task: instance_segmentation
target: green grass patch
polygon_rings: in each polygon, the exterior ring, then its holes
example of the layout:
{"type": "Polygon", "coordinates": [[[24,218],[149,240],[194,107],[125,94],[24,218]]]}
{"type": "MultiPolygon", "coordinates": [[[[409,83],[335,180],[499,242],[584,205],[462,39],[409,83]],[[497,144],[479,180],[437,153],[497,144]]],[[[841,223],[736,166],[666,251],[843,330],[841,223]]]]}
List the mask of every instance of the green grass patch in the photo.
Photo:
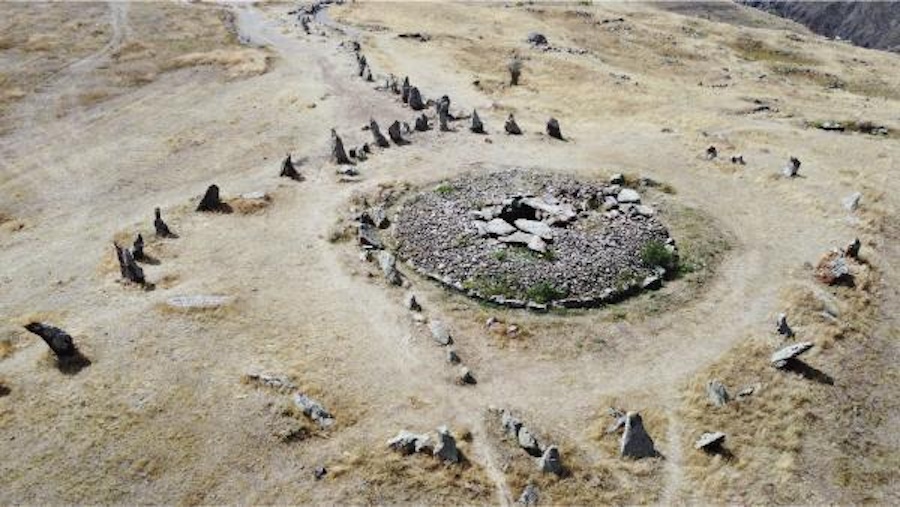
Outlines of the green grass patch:
{"type": "Polygon", "coordinates": [[[542,282],[529,288],[526,292],[527,298],[532,301],[543,304],[566,297],[567,293],[564,289],[560,289],[549,282],[542,282]]]}
{"type": "Polygon", "coordinates": [[[642,262],[649,267],[661,267],[668,271],[673,270],[676,266],[677,262],[677,258],[675,254],[669,251],[664,243],[657,241],[650,241],[642,248],[641,255],[642,262]]]}
{"type": "Polygon", "coordinates": [[[455,188],[450,184],[445,182],[438,185],[434,190],[438,194],[444,196],[449,195],[454,192],[455,188]]]}
{"type": "Polygon", "coordinates": [[[813,64],[817,61],[793,51],[773,47],[759,40],[744,36],[739,38],[734,42],[727,44],[741,57],[747,60],[769,62],[778,62],[798,64],[813,64]]]}

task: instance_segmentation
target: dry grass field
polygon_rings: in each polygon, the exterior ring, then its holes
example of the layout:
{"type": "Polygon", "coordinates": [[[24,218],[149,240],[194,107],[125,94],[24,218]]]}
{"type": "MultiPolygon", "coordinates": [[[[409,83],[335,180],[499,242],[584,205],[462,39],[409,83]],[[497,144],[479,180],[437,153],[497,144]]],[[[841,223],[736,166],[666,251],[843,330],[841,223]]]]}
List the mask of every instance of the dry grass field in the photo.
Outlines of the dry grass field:
{"type": "Polygon", "coordinates": [[[290,3],[5,3],[0,6],[0,466],[0,504],[398,504],[511,504],[533,483],[543,504],[900,504],[900,403],[895,388],[900,380],[900,226],[900,143],[900,56],[824,39],[792,23],[736,4],[362,2],[331,5],[312,18],[306,34],[290,3]],[[487,305],[450,291],[400,264],[407,287],[386,284],[377,263],[361,262],[352,222],[365,202],[436,186],[462,172],[490,171],[516,166],[601,181],[621,172],[632,183],[651,178],[639,191],[679,243],[683,270],[661,289],[603,308],[539,313],[487,305]],[[350,149],[372,141],[368,120],[412,122],[417,114],[379,87],[389,75],[408,76],[429,100],[449,95],[456,115],[477,109],[488,135],[470,134],[467,121],[452,122],[453,132],[410,133],[410,145],[375,150],[354,179],[340,177],[328,156],[331,127],[350,149]],[[542,441],[559,446],[566,475],[541,474],[535,460],[506,438],[493,407],[514,410],[542,441]],[[440,425],[448,425],[466,460],[455,466],[422,454],[401,457],[385,444],[402,429],[433,435],[440,425]],[[661,456],[636,461],[619,457],[620,433],[607,433],[609,407],[640,412],[661,456]],[[853,287],[824,285],[813,276],[820,256],[859,237],[863,245],[853,287]],[[78,371],[60,370],[45,343],[22,327],[35,320],[67,330],[91,364],[78,371]],[[121,281],[112,243],[130,244],[137,232],[145,238],[147,289],[121,281]],[[462,386],[428,330],[434,319],[451,328],[455,349],[478,383],[462,386]],[[813,341],[804,374],[775,369],[768,363],[772,352],[795,341],[813,341]],[[335,425],[321,429],[292,402],[294,389],[311,396],[334,414],[335,425]],[[214,309],[174,310],[168,299],[199,294],[227,296],[228,304],[214,309]],[[198,200],[215,183],[233,213],[195,213],[198,200]],[[816,129],[828,120],[886,126],[887,136],[816,129]],[[712,378],[723,382],[732,396],[749,386],[754,392],[716,408],[704,390],[712,378]],[[714,456],[693,448],[704,431],[726,432],[725,451],[714,456]],[[257,384],[249,375],[284,375],[296,388],[282,391],[257,384]],[[376,81],[360,80],[350,41],[358,41],[376,81]],[[292,153],[303,182],[277,177],[284,154],[292,153]],[[156,206],[178,238],[156,238],[152,223],[156,206]],[[775,333],[775,317],[784,311],[796,336],[789,340],[775,333]],[[507,65],[514,57],[524,65],[519,86],[510,86],[507,65]],[[798,179],[779,176],[791,156],[803,161],[798,179]],[[559,119],[565,143],[543,134],[549,117],[559,119]],[[502,123],[513,112],[525,135],[505,136],[502,123]],[[406,293],[413,292],[424,310],[415,316],[403,306],[406,293]],[[530,31],[546,35],[550,50],[526,43],[530,31]],[[863,197],[854,212],[841,202],[856,191],[863,197]],[[711,144],[719,149],[717,160],[703,157],[711,144]]]}

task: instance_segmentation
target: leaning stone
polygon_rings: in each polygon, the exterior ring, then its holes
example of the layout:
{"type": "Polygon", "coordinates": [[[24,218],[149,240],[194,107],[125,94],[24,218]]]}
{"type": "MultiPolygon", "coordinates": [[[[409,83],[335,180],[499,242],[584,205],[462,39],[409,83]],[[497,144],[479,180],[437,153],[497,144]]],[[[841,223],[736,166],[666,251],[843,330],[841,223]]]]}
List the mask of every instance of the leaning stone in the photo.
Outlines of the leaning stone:
{"type": "Polygon", "coordinates": [[[781,313],[777,316],[776,323],[776,331],[781,335],[789,338],[794,336],[794,332],[790,327],[787,321],[787,317],[785,313],[781,313]]]}
{"type": "Polygon", "coordinates": [[[318,424],[321,428],[327,428],[334,424],[334,418],[320,403],[299,392],[294,395],[294,403],[302,410],[304,414],[318,424]]]}
{"type": "Polygon", "coordinates": [[[551,228],[546,223],[538,221],[523,219],[518,219],[514,221],[515,227],[522,231],[532,234],[546,240],[553,240],[553,234],[551,228]]]}
{"type": "Polygon", "coordinates": [[[478,383],[475,378],[467,367],[461,367],[458,376],[458,383],[462,385],[473,385],[478,383]]]}
{"type": "Polygon", "coordinates": [[[381,250],[378,254],[379,265],[386,279],[390,284],[398,286],[402,284],[402,279],[396,267],[396,257],[391,253],[385,250],[381,250]]]}
{"type": "Polygon", "coordinates": [[[796,157],[790,157],[789,163],[784,167],[782,171],[784,176],[792,178],[798,176],[801,163],[796,157]]]}
{"type": "Polygon", "coordinates": [[[214,184],[208,187],[196,210],[200,212],[221,212],[226,210],[226,205],[220,200],[219,187],[214,184]]]}
{"type": "Polygon", "coordinates": [[[388,447],[405,455],[422,452],[431,452],[431,447],[429,435],[415,434],[406,430],[402,430],[394,437],[387,441],[388,447]]]}
{"type": "Polygon", "coordinates": [[[505,123],[504,128],[507,134],[514,135],[522,135],[522,131],[516,122],[513,114],[510,114],[507,119],[505,123]]]}
{"type": "Polygon", "coordinates": [[[815,345],[811,342],[800,342],[783,348],[771,355],[770,362],[777,368],[783,368],[787,365],[789,360],[795,359],[806,352],[815,345]]]}
{"type": "Polygon", "coordinates": [[[546,127],[547,133],[550,137],[558,139],[563,140],[558,121],[554,118],[550,118],[547,123],[546,127]]]}
{"type": "Polygon", "coordinates": [[[388,148],[390,145],[387,139],[383,136],[377,123],[374,119],[370,119],[369,127],[373,135],[375,145],[382,148],[388,148]]]}
{"type": "Polygon", "coordinates": [[[292,161],[291,155],[292,154],[288,153],[283,162],[281,168],[280,177],[286,177],[292,179],[296,181],[301,181],[304,179],[297,170],[292,161]]]}
{"type": "Polygon", "coordinates": [[[544,452],[539,462],[539,466],[542,472],[547,473],[552,473],[559,476],[563,474],[563,469],[559,452],[557,446],[549,446],[544,452]]]}
{"type": "Polygon", "coordinates": [[[487,223],[485,230],[490,234],[498,236],[505,236],[511,234],[516,231],[516,227],[515,227],[504,220],[499,218],[494,218],[487,223]]]}
{"type": "Polygon", "coordinates": [[[845,209],[852,212],[856,211],[858,209],[862,195],[860,192],[855,192],[841,201],[845,209]]]}
{"type": "Polygon", "coordinates": [[[471,132],[479,134],[484,134],[485,132],[484,127],[477,112],[477,110],[473,110],[473,112],[471,120],[471,124],[470,128],[471,132]]]}
{"type": "Polygon", "coordinates": [[[439,344],[443,346],[451,345],[453,341],[450,333],[446,326],[440,320],[432,320],[429,326],[433,339],[439,344]]]}
{"type": "Polygon", "coordinates": [[[729,395],[724,384],[717,380],[710,380],[707,384],[706,390],[708,399],[714,406],[719,407],[724,406],[730,399],[729,395]]]}
{"type": "Polygon", "coordinates": [[[341,165],[348,165],[352,163],[348,157],[344,149],[343,143],[340,137],[333,128],[331,131],[331,151],[332,161],[341,165]]]}
{"type": "Polygon", "coordinates": [[[404,304],[409,311],[417,312],[421,312],[422,308],[416,297],[413,293],[407,293],[404,299],[404,304]]]}
{"type": "Polygon", "coordinates": [[[631,412],[626,415],[625,422],[625,430],[621,440],[620,453],[622,457],[627,457],[637,459],[658,456],[653,441],[644,428],[640,414],[635,412],[631,412]]]}
{"type": "Polygon", "coordinates": [[[517,440],[520,447],[532,456],[540,456],[542,452],[541,447],[536,439],[525,426],[520,426],[520,427],[517,433],[517,440]]]}
{"type": "Polygon", "coordinates": [[[698,440],[694,443],[694,448],[698,450],[703,450],[708,452],[712,452],[720,448],[724,442],[726,437],[725,433],[719,432],[707,432],[702,434],[698,440]]]}
{"type": "Polygon", "coordinates": [[[427,131],[430,128],[428,118],[425,114],[423,114],[415,119],[415,130],[421,132],[427,131]]]}
{"type": "Polygon", "coordinates": [[[369,224],[363,223],[358,224],[358,241],[361,246],[373,249],[382,249],[383,245],[375,228],[369,224]]]}
{"type": "Polygon", "coordinates": [[[418,111],[425,109],[425,105],[422,100],[421,94],[417,87],[412,86],[409,90],[408,100],[407,101],[411,109],[418,111]]]}
{"type": "Polygon", "coordinates": [[[394,121],[388,129],[389,136],[394,143],[398,145],[406,144],[408,142],[402,138],[401,131],[401,126],[398,121],[394,121]]]}
{"type": "Polygon", "coordinates": [[[518,503],[524,505],[529,506],[533,506],[538,504],[539,498],[539,491],[537,487],[530,483],[529,482],[523,490],[518,500],[518,503]]]}
{"type": "Polygon", "coordinates": [[[181,309],[212,309],[219,308],[226,305],[232,301],[232,297],[221,295],[193,295],[189,296],[175,296],[167,299],[166,304],[172,308],[181,309]]]}
{"type": "Polygon", "coordinates": [[[37,322],[31,322],[23,327],[28,331],[42,338],[51,350],[58,358],[65,359],[76,357],[78,355],[78,351],[71,336],[61,329],[56,327],[37,322]]]}
{"type": "Polygon", "coordinates": [[[621,189],[616,197],[617,202],[621,204],[639,204],[641,201],[640,194],[636,191],[632,189],[626,188],[621,189]]]}
{"type": "Polygon", "coordinates": [[[459,463],[461,460],[460,454],[456,445],[455,439],[450,432],[447,426],[442,426],[437,429],[438,433],[438,442],[434,449],[433,454],[445,462],[454,463],[459,463]]]}

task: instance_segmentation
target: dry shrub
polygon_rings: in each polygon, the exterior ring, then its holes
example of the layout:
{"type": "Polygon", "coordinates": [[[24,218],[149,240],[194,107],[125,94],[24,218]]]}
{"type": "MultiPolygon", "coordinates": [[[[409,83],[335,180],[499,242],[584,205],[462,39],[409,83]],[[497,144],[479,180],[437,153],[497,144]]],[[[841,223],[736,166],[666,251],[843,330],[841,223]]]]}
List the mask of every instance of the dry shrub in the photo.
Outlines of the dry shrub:
{"type": "Polygon", "coordinates": [[[188,67],[213,65],[223,67],[228,77],[233,79],[235,78],[259,75],[267,72],[270,62],[270,56],[262,50],[241,48],[243,49],[215,49],[210,51],[191,53],[176,57],[165,64],[164,70],[172,70],[188,67]]]}
{"type": "Polygon", "coordinates": [[[232,208],[236,212],[243,215],[247,215],[260,213],[270,206],[272,200],[270,196],[266,195],[261,198],[246,198],[240,197],[227,200],[227,202],[232,208]]]}
{"type": "Polygon", "coordinates": [[[11,356],[15,351],[15,346],[13,342],[10,338],[5,338],[0,341],[0,359],[5,359],[11,356]]]}

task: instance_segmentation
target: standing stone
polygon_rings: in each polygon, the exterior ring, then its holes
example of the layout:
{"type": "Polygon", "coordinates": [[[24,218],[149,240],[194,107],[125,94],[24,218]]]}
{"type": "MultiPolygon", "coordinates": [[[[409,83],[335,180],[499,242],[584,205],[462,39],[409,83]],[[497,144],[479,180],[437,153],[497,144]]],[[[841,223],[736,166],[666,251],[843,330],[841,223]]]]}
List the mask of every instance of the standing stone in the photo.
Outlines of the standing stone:
{"type": "Polygon", "coordinates": [[[443,95],[435,104],[436,113],[440,113],[443,110],[450,116],[449,112],[451,103],[450,99],[448,95],[443,95]]]}
{"type": "Polygon", "coordinates": [[[358,226],[358,244],[364,248],[373,249],[383,249],[383,244],[380,239],[377,231],[373,226],[367,223],[360,223],[358,226]]]}
{"type": "Polygon", "coordinates": [[[419,111],[425,109],[425,105],[422,100],[421,94],[417,87],[414,86],[409,88],[408,104],[412,110],[419,111]]]}
{"type": "Polygon", "coordinates": [[[429,326],[433,338],[439,345],[446,346],[452,344],[453,342],[450,332],[442,322],[438,320],[432,320],[429,326]]]}
{"type": "Polygon", "coordinates": [[[522,131],[517,124],[513,115],[514,114],[510,114],[507,119],[504,126],[506,133],[512,135],[522,135],[522,131]]]}
{"type": "Polygon", "coordinates": [[[455,439],[450,432],[447,426],[442,426],[437,429],[438,433],[438,442],[434,449],[433,454],[445,462],[454,463],[459,463],[461,459],[456,443],[455,439]]]}
{"type": "Polygon", "coordinates": [[[563,475],[563,469],[559,452],[557,446],[549,446],[543,454],[539,461],[539,466],[542,472],[547,473],[552,473],[558,476],[563,475]]]}
{"type": "Polygon", "coordinates": [[[485,132],[483,124],[480,119],[478,115],[477,110],[473,110],[470,128],[471,132],[479,134],[484,134],[485,132]]]}
{"type": "Polygon", "coordinates": [[[200,212],[223,212],[228,209],[220,199],[220,191],[217,185],[213,184],[208,187],[196,210],[200,212]]]}
{"type": "Polygon", "coordinates": [[[784,176],[792,178],[798,176],[801,163],[799,159],[795,157],[790,157],[789,163],[783,168],[783,172],[784,176]]]}
{"type": "Polygon", "coordinates": [[[858,209],[862,195],[860,192],[856,192],[842,200],[843,207],[852,213],[858,209]]]}
{"type": "Polygon", "coordinates": [[[380,267],[386,279],[390,284],[398,286],[402,285],[402,280],[398,271],[396,268],[396,257],[391,253],[385,250],[381,250],[378,254],[378,259],[380,267]]]}
{"type": "Polygon", "coordinates": [[[32,322],[24,326],[26,330],[41,337],[57,357],[62,359],[66,359],[74,357],[79,353],[71,336],[67,333],[59,328],[41,323],[37,322],[32,322]]]}
{"type": "Polygon", "coordinates": [[[282,164],[281,168],[280,177],[286,177],[297,181],[301,181],[304,179],[302,177],[296,169],[292,161],[291,155],[292,154],[288,153],[285,158],[282,164]]]}
{"type": "Polygon", "coordinates": [[[523,490],[518,500],[518,503],[527,506],[534,506],[538,504],[539,498],[539,491],[537,487],[530,483],[529,482],[523,490]]]}
{"type": "Polygon", "coordinates": [[[459,371],[458,380],[459,385],[472,385],[477,384],[477,381],[470,371],[468,367],[461,367],[459,371]]]}
{"type": "Polygon", "coordinates": [[[460,364],[461,360],[459,356],[455,350],[451,348],[447,348],[447,362],[450,364],[460,364]]]}
{"type": "Polygon", "coordinates": [[[793,331],[788,324],[787,317],[785,313],[781,313],[777,316],[776,323],[776,331],[781,335],[789,338],[795,336],[793,331]]]}
{"type": "Polygon", "coordinates": [[[715,146],[709,146],[706,151],[706,159],[708,160],[712,160],[716,158],[717,158],[718,154],[717,149],[715,146]]]}
{"type": "Polygon", "coordinates": [[[382,148],[386,148],[390,146],[388,140],[383,136],[377,123],[374,119],[370,119],[370,130],[373,135],[375,145],[382,148]]]}
{"type": "Polygon", "coordinates": [[[123,278],[132,282],[142,285],[146,284],[145,276],[141,267],[136,262],[131,251],[127,248],[121,248],[118,244],[114,243],[121,274],[123,278]]]}
{"type": "Polygon", "coordinates": [[[363,55],[359,55],[358,60],[358,73],[359,77],[363,77],[365,70],[368,67],[366,57],[363,55]]]}
{"type": "Polygon", "coordinates": [[[415,130],[421,132],[429,130],[430,126],[429,127],[428,117],[424,114],[423,114],[415,119],[415,130]]]}
{"type": "Polygon", "coordinates": [[[724,384],[717,380],[710,380],[707,384],[706,390],[709,401],[715,406],[718,407],[724,406],[730,399],[729,395],[724,384]]]}
{"type": "Polygon", "coordinates": [[[366,66],[362,76],[365,82],[373,82],[374,80],[369,66],[366,66]]]}
{"type": "Polygon", "coordinates": [[[861,247],[861,243],[859,239],[855,238],[852,242],[851,241],[844,250],[844,254],[848,257],[854,259],[858,258],[861,247]]]}
{"type": "Polygon", "coordinates": [[[408,76],[406,76],[403,80],[401,87],[401,101],[404,103],[408,103],[411,88],[408,76]]]}
{"type": "Polygon", "coordinates": [[[389,136],[395,144],[400,145],[407,144],[407,141],[402,138],[401,131],[401,126],[399,121],[394,121],[390,126],[388,130],[389,136]]]}
{"type": "Polygon", "coordinates": [[[331,153],[333,162],[340,165],[345,165],[352,164],[346,153],[341,139],[334,129],[331,129],[331,153]]]}
{"type": "Polygon", "coordinates": [[[550,118],[547,123],[546,128],[547,134],[551,137],[556,139],[563,140],[563,137],[561,133],[560,128],[558,121],[554,118],[550,118]]]}
{"type": "Polygon", "coordinates": [[[520,426],[520,427],[517,433],[517,439],[519,446],[529,454],[536,457],[542,455],[542,450],[537,440],[525,426],[520,426]]]}
{"type": "Polygon", "coordinates": [[[419,312],[423,309],[417,299],[413,293],[407,293],[404,299],[404,303],[407,309],[414,312],[419,312]]]}
{"type": "Polygon", "coordinates": [[[172,232],[168,226],[161,217],[161,210],[157,207],[154,211],[155,216],[154,225],[157,237],[170,238],[177,238],[178,236],[172,232]]]}
{"type": "Polygon", "coordinates": [[[145,260],[144,247],[144,241],[142,236],[143,235],[139,233],[134,241],[132,250],[134,259],[138,261],[145,260]]]}
{"type": "Polygon", "coordinates": [[[622,457],[626,457],[638,459],[657,456],[658,454],[655,449],[654,442],[644,429],[642,419],[639,413],[634,412],[630,412],[626,415],[625,424],[625,429],[621,441],[620,453],[622,457]]]}
{"type": "Polygon", "coordinates": [[[781,369],[787,366],[788,362],[795,359],[806,352],[815,345],[811,342],[801,342],[785,347],[772,354],[770,361],[774,367],[781,369]]]}
{"type": "Polygon", "coordinates": [[[449,116],[447,110],[442,108],[439,112],[439,127],[440,131],[445,132],[451,131],[448,124],[449,116]]]}

